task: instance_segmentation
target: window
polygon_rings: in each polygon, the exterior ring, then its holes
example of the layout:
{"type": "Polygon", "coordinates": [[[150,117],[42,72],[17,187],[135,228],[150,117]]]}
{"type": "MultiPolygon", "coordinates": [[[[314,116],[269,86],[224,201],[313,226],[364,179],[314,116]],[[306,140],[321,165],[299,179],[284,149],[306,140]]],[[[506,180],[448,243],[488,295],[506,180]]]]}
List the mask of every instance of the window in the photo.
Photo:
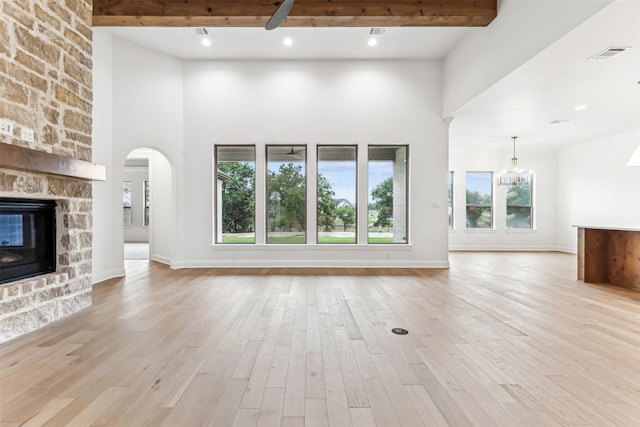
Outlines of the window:
{"type": "Polygon", "coordinates": [[[532,190],[532,185],[511,185],[507,186],[506,200],[507,208],[507,214],[506,223],[507,229],[532,229],[533,225],[532,190]]]}
{"type": "Polygon", "coordinates": [[[143,203],[144,209],[143,226],[149,226],[150,222],[150,194],[149,181],[144,179],[143,186],[143,192],[144,198],[143,203]]]}
{"type": "Polygon", "coordinates": [[[454,228],[453,206],[454,178],[454,171],[449,171],[447,175],[448,177],[448,226],[450,230],[454,228]]]}
{"type": "Polygon", "coordinates": [[[356,226],[357,150],[356,146],[318,146],[317,179],[317,243],[356,243],[356,226]]]}
{"type": "Polygon", "coordinates": [[[466,172],[466,228],[471,229],[490,229],[493,227],[492,204],[493,197],[492,172],[466,172]]]}
{"type": "Polygon", "coordinates": [[[369,146],[368,153],[368,243],[407,243],[407,186],[408,146],[369,146]]]}
{"type": "Polygon", "coordinates": [[[267,243],[306,243],[306,145],[293,145],[291,146],[267,146],[267,177],[266,188],[267,210],[267,243]]]}
{"type": "Polygon", "coordinates": [[[123,181],[123,222],[125,226],[132,226],[132,190],[131,181],[123,181]]]}
{"type": "Polygon", "coordinates": [[[215,146],[216,171],[215,175],[216,185],[216,243],[255,243],[255,146],[215,146]]]}

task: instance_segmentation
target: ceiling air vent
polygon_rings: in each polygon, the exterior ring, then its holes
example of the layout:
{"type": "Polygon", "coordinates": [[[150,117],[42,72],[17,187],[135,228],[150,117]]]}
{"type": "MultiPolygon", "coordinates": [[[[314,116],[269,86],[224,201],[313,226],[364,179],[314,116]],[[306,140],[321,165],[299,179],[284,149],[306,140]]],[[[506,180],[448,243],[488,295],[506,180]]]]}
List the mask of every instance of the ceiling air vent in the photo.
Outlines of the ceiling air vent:
{"type": "Polygon", "coordinates": [[[208,32],[206,28],[200,27],[202,28],[193,28],[193,31],[195,35],[200,36],[204,36],[208,35],[208,32]]]}
{"type": "Polygon", "coordinates": [[[386,29],[378,27],[374,27],[370,29],[369,35],[374,36],[381,36],[384,34],[385,30],[386,29]]]}
{"type": "Polygon", "coordinates": [[[591,60],[601,60],[608,59],[631,48],[628,46],[611,46],[604,50],[589,58],[591,60]]]}

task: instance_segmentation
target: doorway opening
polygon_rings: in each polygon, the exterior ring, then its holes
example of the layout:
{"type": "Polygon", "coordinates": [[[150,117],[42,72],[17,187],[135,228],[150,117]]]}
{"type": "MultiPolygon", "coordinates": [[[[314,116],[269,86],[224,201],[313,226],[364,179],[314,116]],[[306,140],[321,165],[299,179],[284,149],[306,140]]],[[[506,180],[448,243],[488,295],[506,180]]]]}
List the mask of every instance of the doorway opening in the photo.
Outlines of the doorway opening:
{"type": "Polygon", "coordinates": [[[149,165],[154,150],[146,148],[139,148],[130,152],[125,161],[124,173],[122,185],[123,195],[124,254],[124,260],[149,260],[150,198],[149,165]]]}
{"type": "Polygon", "coordinates": [[[158,261],[170,265],[173,258],[173,212],[174,208],[173,197],[173,168],[167,157],[160,151],[150,148],[139,148],[131,151],[125,160],[122,182],[124,253],[124,261],[135,260],[158,261]]]}

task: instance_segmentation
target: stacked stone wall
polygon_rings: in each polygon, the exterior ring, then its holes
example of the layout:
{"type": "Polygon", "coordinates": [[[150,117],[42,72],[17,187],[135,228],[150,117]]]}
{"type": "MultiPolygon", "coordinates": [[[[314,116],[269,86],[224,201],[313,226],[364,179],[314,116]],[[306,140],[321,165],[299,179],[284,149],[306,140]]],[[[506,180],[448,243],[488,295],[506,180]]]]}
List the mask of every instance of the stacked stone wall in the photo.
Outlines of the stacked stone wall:
{"type": "MultiPolygon", "coordinates": [[[[0,143],[16,145],[40,151],[87,161],[91,161],[92,103],[92,33],[91,24],[92,4],[91,0],[2,0],[0,4],[0,119],[10,120],[14,127],[12,136],[0,135],[0,143]],[[34,130],[34,142],[21,140],[22,127],[34,130]]],[[[50,274],[0,285],[0,342],[40,327],[73,313],[91,304],[92,220],[92,184],[87,181],[50,175],[34,171],[20,171],[0,168],[0,197],[10,197],[36,199],[55,199],[57,203],[57,271],[50,274]]]]}

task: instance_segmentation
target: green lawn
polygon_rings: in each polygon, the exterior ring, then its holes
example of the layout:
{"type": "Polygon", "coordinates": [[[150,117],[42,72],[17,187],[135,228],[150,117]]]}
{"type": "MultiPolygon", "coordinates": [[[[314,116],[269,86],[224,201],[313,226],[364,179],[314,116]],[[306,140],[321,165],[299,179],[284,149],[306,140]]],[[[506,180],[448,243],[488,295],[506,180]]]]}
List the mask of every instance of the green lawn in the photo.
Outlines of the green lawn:
{"type": "Polygon", "coordinates": [[[272,236],[267,238],[267,243],[305,243],[305,237],[304,235],[300,235],[298,236],[272,236]]]}
{"type": "MultiPolygon", "coordinates": [[[[356,242],[354,237],[318,237],[318,243],[327,244],[354,244],[356,242]]],[[[305,239],[304,236],[288,236],[284,237],[268,237],[268,243],[305,243],[305,239]]],[[[255,237],[244,237],[224,236],[222,243],[238,243],[251,244],[255,243],[255,237]]],[[[380,243],[385,244],[394,243],[392,237],[368,237],[368,243],[374,243],[372,244],[380,243]]]]}
{"type": "Polygon", "coordinates": [[[222,242],[225,243],[247,243],[251,244],[255,243],[255,237],[251,236],[223,236],[222,242]]]}
{"type": "Polygon", "coordinates": [[[323,243],[323,244],[327,243],[332,244],[349,243],[354,244],[352,243],[356,243],[355,237],[339,237],[323,236],[319,236],[318,239],[318,243],[323,243]]]}
{"type": "Polygon", "coordinates": [[[368,237],[368,243],[394,243],[392,237],[368,237]]]}

